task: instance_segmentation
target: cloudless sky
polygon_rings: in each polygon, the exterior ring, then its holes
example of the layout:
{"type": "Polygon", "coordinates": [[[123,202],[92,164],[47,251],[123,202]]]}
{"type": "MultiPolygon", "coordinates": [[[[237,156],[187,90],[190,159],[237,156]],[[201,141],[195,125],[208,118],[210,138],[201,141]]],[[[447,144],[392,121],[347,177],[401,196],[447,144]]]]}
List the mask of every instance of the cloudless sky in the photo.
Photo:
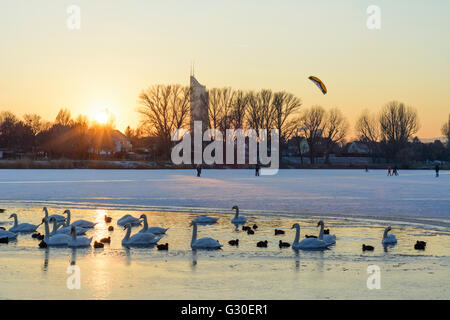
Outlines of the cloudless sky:
{"type": "Polygon", "coordinates": [[[0,0],[0,111],[9,110],[19,115],[37,113],[52,121],[60,108],[69,108],[74,116],[85,114],[91,117],[107,107],[115,114],[118,128],[122,130],[129,124],[135,127],[140,119],[136,111],[140,91],[155,83],[179,83],[188,86],[191,61],[195,61],[195,77],[208,88],[230,86],[237,89],[261,89],[286,90],[300,97],[305,107],[317,104],[326,107],[340,107],[352,124],[364,108],[378,111],[387,101],[398,100],[417,108],[422,126],[418,136],[425,138],[441,136],[440,129],[450,111],[450,1],[387,0],[317,0],[313,1],[291,0],[199,0],[193,1],[173,0],[0,0]],[[369,30],[366,26],[368,5],[378,5],[381,9],[381,30],[369,30]],[[68,5],[78,5],[81,9],[81,30],[69,30],[66,25],[68,5]],[[311,74],[320,77],[328,87],[328,94],[324,95],[307,79],[311,74]]]}

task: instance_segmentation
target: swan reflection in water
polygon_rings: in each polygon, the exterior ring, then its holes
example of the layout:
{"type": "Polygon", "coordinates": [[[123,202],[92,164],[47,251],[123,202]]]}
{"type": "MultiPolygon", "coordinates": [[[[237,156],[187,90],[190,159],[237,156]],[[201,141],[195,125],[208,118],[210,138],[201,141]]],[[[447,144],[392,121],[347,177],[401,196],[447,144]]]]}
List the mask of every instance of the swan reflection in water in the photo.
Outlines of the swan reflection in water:
{"type": "Polygon", "coordinates": [[[48,271],[49,261],[49,256],[50,248],[48,247],[43,250],[45,250],[44,257],[44,263],[42,269],[44,272],[48,271]]]}
{"type": "Polygon", "coordinates": [[[192,270],[195,270],[197,265],[198,256],[197,255],[197,250],[192,250],[192,270]]]}
{"type": "Polygon", "coordinates": [[[71,259],[70,264],[71,266],[76,265],[77,251],[77,249],[76,248],[72,248],[71,251],[71,259]]]}

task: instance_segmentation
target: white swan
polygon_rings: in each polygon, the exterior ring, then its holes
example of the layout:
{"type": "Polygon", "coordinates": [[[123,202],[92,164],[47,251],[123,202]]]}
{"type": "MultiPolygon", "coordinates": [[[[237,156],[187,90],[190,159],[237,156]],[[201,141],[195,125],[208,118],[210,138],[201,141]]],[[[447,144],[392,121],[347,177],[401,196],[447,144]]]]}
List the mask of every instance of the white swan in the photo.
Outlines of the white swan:
{"type": "Polygon", "coordinates": [[[204,215],[201,215],[192,221],[198,224],[212,224],[217,222],[218,220],[218,218],[215,218],[204,215]]]}
{"type": "Polygon", "coordinates": [[[144,214],[143,214],[139,217],[142,219],[143,219],[144,224],[143,228],[138,232],[140,233],[149,232],[156,235],[157,234],[165,234],[168,229],[169,228],[153,227],[149,227],[148,225],[147,216],[144,214]]]}
{"type": "Polygon", "coordinates": [[[0,239],[8,238],[8,240],[11,240],[16,239],[18,234],[16,233],[15,233],[8,231],[0,229],[0,239]]]}
{"type": "MultiPolygon", "coordinates": [[[[51,233],[50,231],[50,236],[56,235],[58,230],[59,232],[59,227],[65,225],[65,222],[59,222],[53,217],[49,218],[51,219],[45,218],[48,222],[49,223],[53,224],[53,227],[51,233]]],[[[44,220],[43,221],[44,223],[44,220]]]]}
{"type": "Polygon", "coordinates": [[[211,238],[207,237],[201,238],[202,239],[197,239],[197,222],[193,221],[191,224],[193,227],[193,231],[191,243],[191,248],[195,250],[196,249],[218,249],[222,247],[222,245],[217,241],[211,238]]]}
{"type": "Polygon", "coordinates": [[[72,225],[71,228],[71,238],[68,244],[69,247],[89,247],[91,243],[92,239],[92,237],[90,238],[85,237],[87,236],[81,236],[77,237],[77,233],[76,231],[77,227],[72,225]]]}
{"type": "Polygon", "coordinates": [[[232,223],[237,225],[240,224],[245,224],[247,220],[247,218],[242,216],[239,216],[239,207],[236,205],[232,207],[232,210],[236,210],[235,216],[234,217],[231,221],[232,223]]]}
{"type": "Polygon", "coordinates": [[[161,238],[161,237],[149,232],[137,233],[130,237],[131,233],[131,224],[126,224],[123,228],[127,230],[125,237],[122,241],[122,245],[127,246],[143,246],[156,244],[161,238]]]}
{"type": "Polygon", "coordinates": [[[301,249],[304,250],[322,250],[327,248],[327,247],[331,245],[325,242],[325,241],[314,238],[306,238],[299,242],[300,236],[300,225],[296,222],[292,227],[292,229],[296,228],[296,234],[292,247],[295,250],[301,249]]]}
{"type": "Polygon", "coordinates": [[[98,223],[94,223],[86,220],[78,220],[72,223],[71,222],[71,214],[70,210],[65,210],[64,213],[67,214],[66,224],[65,227],[74,226],[78,228],[83,228],[87,229],[94,228],[94,226],[98,223]]]}
{"type": "Polygon", "coordinates": [[[126,226],[124,225],[129,224],[132,226],[136,226],[140,225],[141,222],[140,219],[134,217],[128,214],[124,216],[117,221],[117,225],[122,226],[126,226]]]}
{"type": "Polygon", "coordinates": [[[396,235],[390,234],[387,233],[392,229],[391,226],[388,226],[384,231],[382,240],[382,244],[386,245],[395,244],[397,243],[397,240],[395,236],[396,235]]]}
{"type": "MultiPolygon", "coordinates": [[[[71,238],[69,235],[61,234],[57,234],[51,235],[51,234],[49,230],[49,221],[48,219],[44,217],[43,222],[45,226],[45,233],[43,241],[48,245],[46,246],[67,246],[71,238]]],[[[58,227],[57,226],[58,222],[56,222],[56,220],[52,218],[52,222],[54,222],[54,226],[58,227]]]]}
{"type": "Polygon", "coordinates": [[[321,219],[316,226],[320,226],[320,231],[318,239],[320,240],[324,240],[326,243],[331,244],[335,244],[336,242],[336,235],[324,234],[324,223],[321,219]]]}
{"type": "Polygon", "coordinates": [[[19,225],[17,215],[16,213],[12,213],[9,218],[14,218],[14,225],[13,227],[9,229],[9,231],[15,233],[19,233],[23,232],[24,233],[28,233],[35,232],[36,230],[42,223],[38,225],[31,224],[27,223],[20,223],[19,225]]]}
{"type": "Polygon", "coordinates": [[[65,216],[56,214],[50,215],[48,213],[47,207],[44,207],[43,210],[45,213],[45,218],[47,218],[50,223],[50,221],[51,218],[55,218],[57,222],[65,222],[66,219],[65,216]]]}

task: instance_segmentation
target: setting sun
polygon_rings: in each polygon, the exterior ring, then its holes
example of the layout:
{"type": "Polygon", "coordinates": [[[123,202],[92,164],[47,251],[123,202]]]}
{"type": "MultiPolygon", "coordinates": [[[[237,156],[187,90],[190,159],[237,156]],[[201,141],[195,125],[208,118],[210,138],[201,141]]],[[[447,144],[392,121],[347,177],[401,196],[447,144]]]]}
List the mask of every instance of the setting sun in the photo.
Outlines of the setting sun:
{"type": "Polygon", "coordinates": [[[92,117],[94,121],[98,122],[100,124],[106,124],[112,115],[108,109],[103,109],[105,110],[98,111],[94,113],[92,117]]]}

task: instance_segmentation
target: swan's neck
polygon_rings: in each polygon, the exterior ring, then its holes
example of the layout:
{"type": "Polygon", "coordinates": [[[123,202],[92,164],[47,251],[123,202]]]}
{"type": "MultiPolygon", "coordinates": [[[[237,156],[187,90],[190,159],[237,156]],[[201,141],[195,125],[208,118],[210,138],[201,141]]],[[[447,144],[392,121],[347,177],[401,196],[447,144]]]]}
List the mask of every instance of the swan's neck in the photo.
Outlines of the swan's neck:
{"type": "Polygon", "coordinates": [[[236,208],[235,217],[236,218],[238,218],[239,214],[239,208],[236,208]]]}
{"type": "Polygon", "coordinates": [[[385,239],[387,237],[389,230],[387,229],[384,230],[383,239],[385,239]]]}
{"type": "Polygon", "coordinates": [[[128,241],[130,237],[131,233],[131,227],[128,227],[127,230],[126,234],[123,240],[126,241],[128,241]]]}
{"type": "Polygon", "coordinates": [[[17,215],[15,215],[13,216],[14,220],[14,227],[17,227],[18,225],[18,220],[17,215]]]}
{"type": "Polygon", "coordinates": [[[66,226],[70,226],[71,218],[71,216],[70,212],[67,212],[66,226]]]}
{"type": "Polygon", "coordinates": [[[300,228],[298,227],[296,227],[296,233],[294,241],[294,244],[298,244],[299,243],[300,235],[300,228]]]}
{"type": "Polygon", "coordinates": [[[47,208],[44,208],[45,218],[48,218],[48,212],[47,208]]]}
{"type": "Polygon", "coordinates": [[[56,221],[53,222],[53,227],[52,231],[50,235],[54,235],[56,232],[58,228],[58,222],[56,221]]]}
{"type": "Polygon", "coordinates": [[[147,218],[145,215],[143,219],[144,219],[144,225],[143,229],[146,230],[148,230],[148,223],[147,218]]]}
{"type": "Polygon", "coordinates": [[[195,242],[197,239],[197,226],[195,223],[193,226],[193,232],[192,237],[191,244],[195,242]]]}
{"type": "Polygon", "coordinates": [[[49,225],[47,220],[46,218],[44,223],[45,227],[45,232],[44,239],[47,240],[51,237],[50,236],[49,225]]]}
{"type": "Polygon", "coordinates": [[[319,240],[323,240],[324,228],[324,224],[320,224],[320,227],[319,240]]]}

